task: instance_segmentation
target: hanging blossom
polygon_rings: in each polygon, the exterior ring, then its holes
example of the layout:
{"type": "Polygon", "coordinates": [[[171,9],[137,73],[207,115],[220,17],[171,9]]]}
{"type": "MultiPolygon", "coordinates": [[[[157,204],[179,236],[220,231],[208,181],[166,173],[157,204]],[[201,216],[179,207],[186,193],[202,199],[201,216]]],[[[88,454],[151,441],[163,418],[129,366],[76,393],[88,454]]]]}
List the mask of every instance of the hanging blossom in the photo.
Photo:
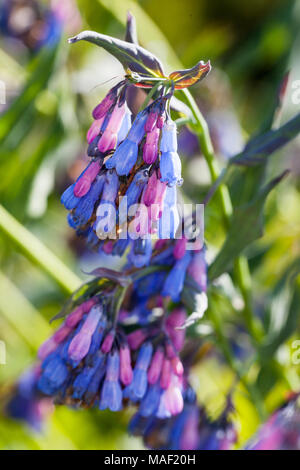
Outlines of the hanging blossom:
{"type": "Polygon", "coordinates": [[[39,365],[25,371],[15,385],[7,400],[4,399],[4,413],[8,416],[16,420],[22,421],[26,423],[35,430],[40,432],[43,428],[44,421],[53,412],[53,403],[51,398],[46,397],[39,392],[37,388],[37,382],[41,373],[39,365]]]}
{"type": "Polygon", "coordinates": [[[208,417],[205,408],[197,403],[195,392],[190,385],[186,382],[184,387],[183,394],[184,405],[182,411],[178,414],[169,419],[161,419],[160,417],[143,415],[140,411],[134,415],[129,424],[129,433],[134,435],[143,437],[144,443],[148,449],[171,450],[228,450],[232,448],[237,439],[237,433],[230,415],[232,410],[231,399],[228,397],[228,403],[219,417],[214,420],[208,417]]]}
{"type": "MultiPolygon", "coordinates": [[[[188,273],[198,284],[198,292],[206,292],[206,265],[203,249],[190,256],[179,241],[158,241],[149,268],[156,268],[157,272],[143,275],[141,279],[133,280],[118,311],[115,310],[115,303],[120,294],[119,290],[110,286],[79,304],[66,318],[62,326],[41,347],[38,355],[41,362],[41,372],[36,386],[40,392],[53,398],[55,402],[86,407],[91,406],[117,411],[130,402],[138,405],[141,416],[153,416],[165,418],[178,414],[184,409],[184,388],[186,380],[184,369],[180,356],[184,345],[186,331],[184,327],[188,312],[181,298],[181,293],[184,289],[184,276],[188,273]],[[173,282],[177,282],[178,292],[175,296],[171,287],[173,282]]],[[[131,270],[127,267],[125,273],[131,270]]]]}
{"type": "Polygon", "coordinates": [[[84,237],[90,247],[108,254],[122,255],[128,246],[138,244],[137,239],[149,239],[156,232],[161,238],[162,232],[169,238],[174,238],[180,221],[177,205],[176,185],[182,184],[180,159],[177,152],[177,136],[176,125],[171,119],[166,110],[171,94],[162,95],[137,115],[132,124],[132,117],[126,103],[126,95],[127,81],[122,81],[110,90],[104,99],[93,111],[94,121],[87,134],[88,152],[91,162],[78,178],[76,182],[66,189],[60,200],[69,212],[68,222],[78,235],[84,237]],[[164,213],[168,216],[162,217],[164,213]]]}
{"type": "Polygon", "coordinates": [[[246,448],[248,450],[300,450],[300,410],[299,393],[297,394],[293,393],[284,405],[272,414],[265,424],[263,424],[257,433],[248,444],[246,448]]]}

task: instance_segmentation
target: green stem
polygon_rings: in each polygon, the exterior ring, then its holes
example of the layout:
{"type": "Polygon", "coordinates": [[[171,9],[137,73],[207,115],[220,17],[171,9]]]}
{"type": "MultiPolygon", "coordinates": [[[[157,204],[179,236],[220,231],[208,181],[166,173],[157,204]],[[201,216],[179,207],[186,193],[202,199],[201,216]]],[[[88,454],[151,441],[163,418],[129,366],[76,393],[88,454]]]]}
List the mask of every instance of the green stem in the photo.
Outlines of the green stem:
{"type": "Polygon", "coordinates": [[[24,253],[26,257],[32,261],[46,273],[68,294],[72,293],[81,284],[81,280],[58,258],[38,239],[22,225],[10,214],[6,210],[1,204],[0,207],[0,228],[7,237],[24,253]]]}
{"type": "MultiPolygon", "coordinates": [[[[218,179],[220,172],[214,153],[213,147],[207,123],[206,122],[189,90],[185,89],[182,91],[189,106],[193,114],[194,120],[193,129],[197,135],[201,149],[208,166],[213,184],[218,179]]],[[[243,314],[245,323],[254,342],[259,341],[261,337],[261,333],[254,321],[254,316],[252,307],[251,284],[251,278],[247,258],[240,255],[235,261],[237,283],[244,301],[244,305],[243,314]]],[[[246,380],[232,356],[230,346],[220,327],[218,332],[221,342],[221,346],[228,362],[238,375],[241,381],[247,389],[258,410],[261,420],[265,417],[264,405],[259,393],[255,386],[246,380]]],[[[216,193],[218,196],[223,217],[224,228],[228,230],[233,209],[229,191],[226,185],[222,182],[217,189],[216,193]]]]}
{"type": "MultiPolygon", "coordinates": [[[[217,161],[216,161],[208,127],[206,122],[189,90],[185,89],[183,92],[186,100],[191,108],[195,121],[193,128],[197,134],[200,146],[210,172],[213,183],[218,179],[220,172],[217,161]]],[[[253,338],[258,342],[261,337],[261,331],[259,331],[259,327],[255,324],[252,306],[251,289],[251,279],[248,262],[245,256],[240,255],[235,262],[235,270],[237,278],[237,282],[241,292],[244,302],[244,306],[243,313],[245,322],[253,338]]],[[[224,227],[228,229],[233,209],[229,191],[225,184],[220,184],[216,192],[218,195],[223,217],[224,227]]]]}
{"type": "Polygon", "coordinates": [[[148,105],[149,104],[151,99],[154,95],[156,91],[157,91],[159,87],[162,83],[160,80],[155,86],[151,88],[144,101],[139,111],[143,111],[148,105]]]}

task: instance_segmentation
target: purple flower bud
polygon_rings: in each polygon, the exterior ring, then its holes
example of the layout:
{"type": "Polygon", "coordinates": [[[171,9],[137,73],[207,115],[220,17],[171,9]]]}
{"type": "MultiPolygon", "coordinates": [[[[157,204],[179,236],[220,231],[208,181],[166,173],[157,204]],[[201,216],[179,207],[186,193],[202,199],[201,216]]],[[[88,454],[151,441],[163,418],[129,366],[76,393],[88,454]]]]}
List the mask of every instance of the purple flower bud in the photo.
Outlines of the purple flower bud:
{"type": "Polygon", "coordinates": [[[104,115],[102,118],[94,121],[90,127],[87,133],[87,136],[86,136],[88,144],[91,144],[94,139],[99,135],[103,124],[105,119],[104,115]]]}
{"type": "Polygon", "coordinates": [[[133,377],[133,373],[131,365],[131,359],[130,352],[129,348],[127,344],[123,344],[125,345],[121,345],[120,352],[120,379],[122,383],[126,386],[130,384],[132,381],[133,377]]]}
{"type": "Polygon", "coordinates": [[[109,353],[112,347],[115,337],[115,331],[113,330],[111,330],[106,336],[101,346],[101,351],[106,354],[109,353]]]}
{"type": "Polygon", "coordinates": [[[148,382],[151,384],[155,384],[158,380],[160,376],[162,370],[162,366],[164,361],[164,354],[162,348],[158,348],[155,352],[152,359],[151,364],[148,371],[148,382]]]}
{"type": "Polygon", "coordinates": [[[207,288],[207,264],[205,258],[205,249],[202,249],[202,250],[195,253],[194,254],[192,258],[191,262],[188,268],[188,272],[193,279],[199,285],[200,289],[204,292],[206,292],[207,288]]]}
{"type": "Polygon", "coordinates": [[[163,362],[162,370],[161,374],[160,383],[161,388],[165,390],[166,389],[168,388],[171,382],[171,369],[172,369],[170,360],[166,358],[165,358],[163,362]]]}
{"type": "Polygon", "coordinates": [[[153,164],[156,160],[158,156],[158,144],[160,133],[160,131],[156,126],[152,131],[148,133],[146,137],[146,141],[143,150],[143,159],[145,163],[149,164],[153,164]]]}
{"type": "Polygon", "coordinates": [[[146,133],[148,133],[152,132],[156,124],[158,116],[158,111],[157,107],[152,107],[150,112],[148,115],[147,120],[145,124],[145,129],[146,133]]]}
{"type": "Polygon", "coordinates": [[[178,260],[179,259],[181,259],[184,255],[186,251],[187,239],[184,237],[182,237],[182,238],[176,241],[175,246],[173,252],[174,258],[178,260]]]}
{"type": "Polygon", "coordinates": [[[86,170],[82,175],[77,181],[74,188],[74,195],[79,198],[80,198],[87,194],[93,182],[97,176],[101,168],[101,161],[97,160],[90,163],[86,170]]]}
{"type": "Polygon", "coordinates": [[[99,305],[92,307],[83,325],[78,334],[75,335],[71,342],[68,350],[68,354],[71,360],[78,361],[82,360],[88,353],[91,344],[92,336],[102,315],[102,309],[99,305]]]}
{"type": "Polygon", "coordinates": [[[92,114],[94,119],[96,120],[102,118],[109,110],[115,102],[116,100],[116,93],[112,90],[110,90],[110,91],[105,97],[94,109],[92,114]]]}

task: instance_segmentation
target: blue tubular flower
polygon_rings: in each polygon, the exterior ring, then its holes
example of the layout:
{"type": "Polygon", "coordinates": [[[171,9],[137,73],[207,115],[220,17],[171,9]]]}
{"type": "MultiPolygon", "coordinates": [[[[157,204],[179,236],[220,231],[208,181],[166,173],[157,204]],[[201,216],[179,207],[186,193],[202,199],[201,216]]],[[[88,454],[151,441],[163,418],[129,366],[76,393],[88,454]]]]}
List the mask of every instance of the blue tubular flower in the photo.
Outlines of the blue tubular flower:
{"type": "Polygon", "coordinates": [[[144,136],[145,134],[145,124],[147,120],[148,116],[148,112],[145,110],[138,113],[131,127],[130,131],[128,135],[128,139],[133,142],[137,144],[139,144],[144,136]]]}
{"type": "Polygon", "coordinates": [[[72,221],[76,228],[83,226],[87,223],[93,214],[94,208],[96,203],[100,196],[104,186],[105,178],[103,173],[97,177],[95,182],[92,184],[91,188],[88,193],[84,196],[80,198],[72,214],[72,221]]]}
{"type": "Polygon", "coordinates": [[[156,383],[156,384],[149,386],[147,392],[142,401],[139,407],[139,414],[144,417],[148,417],[155,414],[158,409],[162,392],[162,390],[159,385],[159,383],[156,383]]]}
{"type": "Polygon", "coordinates": [[[46,416],[52,409],[52,403],[51,399],[43,397],[39,394],[36,386],[39,375],[39,369],[35,367],[25,371],[19,379],[11,396],[4,409],[5,414],[15,420],[19,420],[23,421],[35,430],[39,432],[42,431],[43,421],[46,416]]]}
{"type": "Polygon", "coordinates": [[[120,256],[121,257],[125,252],[130,242],[131,241],[127,238],[128,239],[118,239],[114,245],[112,253],[112,255],[120,256]]]}
{"type": "Polygon", "coordinates": [[[137,172],[132,181],[125,194],[127,199],[122,199],[119,206],[119,225],[123,224],[127,221],[128,213],[128,209],[134,204],[138,203],[142,192],[146,185],[149,179],[149,174],[147,170],[142,170],[137,172]]]}
{"type": "Polygon", "coordinates": [[[72,385],[72,398],[76,399],[81,400],[87,391],[90,384],[94,376],[97,371],[103,364],[105,359],[105,355],[98,351],[98,353],[94,355],[89,366],[83,367],[82,372],[77,375],[72,385]]]}
{"type": "Polygon", "coordinates": [[[75,183],[72,184],[72,185],[67,188],[64,192],[61,197],[61,202],[67,210],[71,210],[75,208],[79,202],[80,200],[80,198],[79,198],[74,195],[74,191],[75,183]]]}
{"type": "Polygon", "coordinates": [[[98,237],[101,238],[107,233],[111,232],[114,228],[116,223],[116,215],[115,200],[117,196],[119,187],[119,178],[114,170],[110,170],[105,173],[105,182],[102,195],[100,204],[98,206],[96,213],[97,218],[94,226],[96,230],[98,237]]]}
{"type": "Polygon", "coordinates": [[[162,136],[160,144],[160,148],[161,152],[177,152],[177,130],[175,122],[168,120],[164,125],[162,131],[162,136]]]}
{"type": "Polygon", "coordinates": [[[130,398],[131,401],[135,402],[143,398],[147,390],[148,381],[147,378],[147,372],[152,356],[153,351],[153,347],[151,343],[148,342],[143,344],[139,352],[136,364],[133,373],[133,379],[130,385],[125,388],[124,392],[124,396],[130,398]]]}
{"type": "Polygon", "coordinates": [[[167,187],[164,202],[164,206],[162,215],[159,221],[159,226],[158,233],[160,239],[164,239],[175,238],[176,233],[179,225],[180,219],[177,206],[177,191],[175,186],[171,187],[167,187]]]}
{"type": "Polygon", "coordinates": [[[52,395],[67,381],[69,373],[67,366],[61,358],[57,353],[53,353],[52,359],[48,361],[46,366],[43,371],[43,373],[39,379],[37,386],[40,391],[47,395],[52,395]]]}
{"type": "Polygon", "coordinates": [[[118,133],[117,146],[126,138],[130,129],[131,125],[131,113],[128,109],[123,119],[121,127],[118,133]]]}
{"type": "Polygon", "coordinates": [[[181,169],[181,162],[178,153],[171,151],[166,152],[162,152],[160,162],[161,181],[166,183],[171,187],[177,184],[182,184],[181,169]]]}
{"type": "Polygon", "coordinates": [[[138,146],[135,142],[125,139],[119,146],[112,157],[106,163],[106,167],[110,169],[111,168],[116,168],[117,174],[120,175],[128,175],[131,170],[135,164],[137,160],[138,154],[138,146]]]}
{"type": "Polygon", "coordinates": [[[120,365],[119,352],[115,351],[108,356],[107,370],[105,380],[102,389],[100,403],[99,408],[102,410],[108,408],[112,411],[119,411],[122,407],[122,392],[121,387],[119,381],[120,365]]]}
{"type": "Polygon", "coordinates": [[[128,256],[128,262],[134,266],[138,268],[149,265],[152,253],[152,243],[150,237],[145,239],[141,239],[133,240],[132,243],[131,250],[128,256]]]}
{"type": "Polygon", "coordinates": [[[163,296],[170,297],[175,302],[179,302],[184,283],[186,272],[192,256],[190,252],[186,251],[185,255],[181,259],[177,260],[174,266],[171,270],[167,277],[163,287],[162,294],[163,296]]]}
{"type": "Polygon", "coordinates": [[[127,137],[117,148],[113,155],[105,164],[108,169],[116,168],[117,174],[120,175],[128,175],[131,170],[135,164],[137,160],[138,154],[138,145],[142,139],[145,133],[144,127],[147,117],[147,113],[142,112],[137,115],[135,120],[131,127],[127,137]]]}

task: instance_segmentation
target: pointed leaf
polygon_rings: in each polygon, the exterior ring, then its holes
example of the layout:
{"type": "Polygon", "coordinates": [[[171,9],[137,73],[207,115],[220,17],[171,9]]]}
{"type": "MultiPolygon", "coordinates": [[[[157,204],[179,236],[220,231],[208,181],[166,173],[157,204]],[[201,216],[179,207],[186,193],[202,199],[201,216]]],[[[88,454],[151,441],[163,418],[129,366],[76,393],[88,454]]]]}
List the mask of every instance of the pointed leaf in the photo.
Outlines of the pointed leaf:
{"type": "Polygon", "coordinates": [[[136,44],[131,43],[105,35],[91,31],[85,31],[70,39],[69,38],[69,43],[75,43],[81,40],[87,41],[97,45],[103,48],[119,60],[127,72],[133,72],[148,77],[163,78],[165,77],[161,63],[153,54],[136,44]]]}
{"type": "Polygon", "coordinates": [[[199,61],[195,66],[189,69],[180,70],[172,72],[168,77],[175,82],[175,89],[180,89],[188,87],[196,83],[204,78],[210,72],[211,68],[210,60],[206,63],[203,61],[199,61]]]}
{"type": "Polygon", "coordinates": [[[125,37],[125,41],[130,42],[128,43],[138,44],[137,32],[136,23],[135,17],[130,13],[132,12],[128,12],[127,15],[126,33],[125,37]]]}
{"type": "Polygon", "coordinates": [[[236,208],[233,214],[227,237],[219,253],[209,269],[209,278],[212,280],[218,277],[223,273],[230,268],[233,261],[247,246],[255,240],[261,237],[263,233],[263,210],[266,199],[269,193],[289,172],[288,169],[264,187],[255,199],[249,203],[236,208]]]}
{"type": "Polygon", "coordinates": [[[282,147],[295,137],[300,133],[300,114],[298,114],[284,125],[277,129],[268,131],[262,135],[250,140],[242,152],[230,160],[230,164],[249,166],[255,166],[264,163],[268,156],[278,149],[282,147]]]}

